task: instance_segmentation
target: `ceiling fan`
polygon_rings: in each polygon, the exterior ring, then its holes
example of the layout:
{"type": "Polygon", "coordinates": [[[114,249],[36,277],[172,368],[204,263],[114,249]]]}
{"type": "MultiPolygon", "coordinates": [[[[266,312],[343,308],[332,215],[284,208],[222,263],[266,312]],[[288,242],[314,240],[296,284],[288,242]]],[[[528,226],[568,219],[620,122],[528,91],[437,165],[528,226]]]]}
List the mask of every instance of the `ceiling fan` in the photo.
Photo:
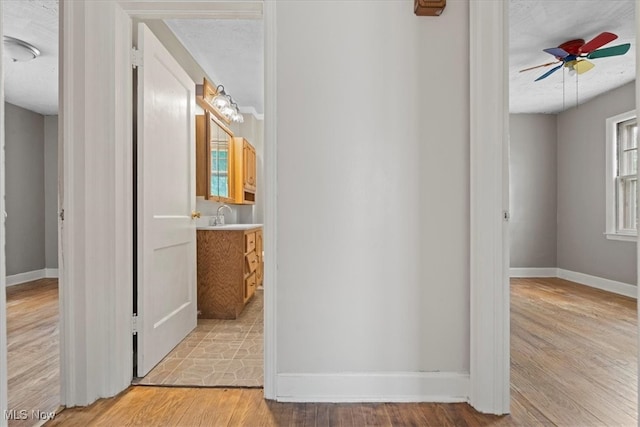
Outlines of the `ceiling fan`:
{"type": "Polygon", "coordinates": [[[538,77],[535,81],[541,80],[547,77],[564,66],[578,74],[581,74],[588,71],[594,67],[593,63],[587,60],[606,57],[624,55],[630,48],[630,43],[599,49],[603,46],[618,38],[618,36],[609,32],[603,32],[588,42],[586,42],[582,39],[577,39],[568,41],[555,48],[542,49],[556,58],[556,61],[524,69],[519,72],[522,72],[555,64],[560,64],[538,77]]]}

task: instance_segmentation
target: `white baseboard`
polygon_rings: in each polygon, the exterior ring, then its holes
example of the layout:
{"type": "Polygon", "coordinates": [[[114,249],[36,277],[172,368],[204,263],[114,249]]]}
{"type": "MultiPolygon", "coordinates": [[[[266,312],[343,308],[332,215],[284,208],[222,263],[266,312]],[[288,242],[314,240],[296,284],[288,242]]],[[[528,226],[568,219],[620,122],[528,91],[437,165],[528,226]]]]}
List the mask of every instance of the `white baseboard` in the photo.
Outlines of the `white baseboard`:
{"type": "Polygon", "coordinates": [[[638,287],[633,285],[586,274],[562,269],[558,269],[558,273],[557,277],[595,288],[637,299],[638,287]]]}
{"type": "Polygon", "coordinates": [[[57,268],[46,268],[45,271],[45,277],[48,278],[58,278],[59,274],[59,269],[57,268]]]}
{"type": "Polygon", "coordinates": [[[284,402],[443,402],[447,403],[456,402],[467,402],[469,394],[469,374],[452,372],[373,372],[369,373],[352,373],[318,374],[309,373],[295,374],[277,374],[277,395],[276,400],[284,402]]]}
{"type": "Polygon", "coordinates": [[[510,268],[510,277],[523,278],[548,277],[557,277],[558,269],[554,267],[550,267],[546,268],[510,268]]]}
{"type": "Polygon", "coordinates": [[[13,275],[9,276],[6,276],[6,287],[11,286],[45,278],[58,278],[58,268],[54,269],[43,269],[26,272],[13,275]]]}

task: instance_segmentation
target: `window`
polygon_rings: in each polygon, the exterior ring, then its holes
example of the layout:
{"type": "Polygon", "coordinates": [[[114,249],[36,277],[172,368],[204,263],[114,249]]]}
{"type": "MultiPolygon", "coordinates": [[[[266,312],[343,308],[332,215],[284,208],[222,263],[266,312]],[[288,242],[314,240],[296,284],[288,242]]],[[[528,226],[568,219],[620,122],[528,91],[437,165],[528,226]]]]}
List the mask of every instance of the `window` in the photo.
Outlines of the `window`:
{"type": "Polygon", "coordinates": [[[217,149],[211,151],[211,186],[212,192],[210,193],[223,197],[229,197],[228,173],[229,169],[228,160],[228,150],[217,149]]]}
{"type": "Polygon", "coordinates": [[[606,232],[607,238],[618,240],[637,240],[638,207],[637,193],[638,181],[637,167],[638,153],[637,119],[634,110],[626,113],[607,119],[607,163],[606,167],[607,173],[607,195],[606,232]]]}

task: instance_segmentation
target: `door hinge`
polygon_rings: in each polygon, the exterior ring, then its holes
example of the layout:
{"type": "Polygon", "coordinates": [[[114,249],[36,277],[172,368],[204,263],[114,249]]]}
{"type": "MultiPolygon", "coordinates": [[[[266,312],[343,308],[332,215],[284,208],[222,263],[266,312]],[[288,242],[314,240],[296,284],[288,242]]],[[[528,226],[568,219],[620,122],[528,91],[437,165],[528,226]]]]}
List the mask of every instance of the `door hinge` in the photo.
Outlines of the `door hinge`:
{"type": "Polygon", "coordinates": [[[508,222],[510,218],[510,212],[505,210],[504,212],[503,210],[503,220],[508,222]]]}
{"type": "Polygon", "coordinates": [[[61,221],[64,221],[64,209],[62,209],[59,214],[59,217],[61,221]]]}
{"type": "Polygon", "coordinates": [[[138,318],[137,314],[133,314],[132,317],[132,335],[137,335],[138,331],[138,325],[137,318],[138,318]]]}
{"type": "Polygon", "coordinates": [[[143,66],[143,62],[142,51],[138,50],[137,48],[133,47],[131,51],[131,60],[132,66],[134,69],[138,67],[143,66]]]}

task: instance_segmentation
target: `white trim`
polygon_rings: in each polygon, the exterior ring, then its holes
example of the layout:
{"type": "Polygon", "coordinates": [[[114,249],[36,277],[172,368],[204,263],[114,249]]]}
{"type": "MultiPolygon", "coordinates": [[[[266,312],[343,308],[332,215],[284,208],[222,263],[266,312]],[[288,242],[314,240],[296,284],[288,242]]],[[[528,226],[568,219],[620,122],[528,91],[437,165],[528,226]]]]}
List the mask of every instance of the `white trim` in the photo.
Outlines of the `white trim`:
{"type": "Polygon", "coordinates": [[[469,391],[469,374],[453,372],[366,372],[364,373],[346,373],[324,374],[309,373],[295,374],[277,374],[278,401],[283,402],[467,402],[469,391]]]}
{"type": "Polygon", "coordinates": [[[637,286],[612,280],[559,268],[557,276],[559,278],[571,281],[576,283],[603,290],[617,294],[637,299],[638,290],[637,286]]]}
{"type": "Polygon", "coordinates": [[[276,45],[277,41],[276,8],[277,0],[264,0],[264,32],[265,46],[264,50],[265,102],[266,119],[264,125],[264,252],[268,255],[265,259],[264,284],[264,396],[268,399],[276,399],[278,389],[276,376],[277,372],[277,262],[278,255],[277,246],[277,82],[276,45]]]}
{"type": "Polygon", "coordinates": [[[508,211],[508,74],[507,65],[508,51],[508,2],[471,0],[470,5],[469,29],[470,37],[470,278],[470,404],[481,412],[497,414],[509,413],[510,402],[509,309],[509,286],[508,269],[509,265],[508,224],[503,219],[503,212],[508,211]]]}
{"type": "MultiPolygon", "coordinates": [[[[3,44],[0,44],[0,290],[5,289],[6,260],[5,249],[5,170],[5,144],[4,97],[3,44]]],[[[6,292],[2,291],[0,294],[0,415],[5,413],[8,408],[8,376],[7,361],[6,292]]],[[[3,34],[3,2],[0,2],[0,34],[3,34]]],[[[9,422],[2,416],[0,416],[0,427],[6,426],[9,422]]]]}
{"type": "Polygon", "coordinates": [[[6,276],[6,285],[7,287],[25,283],[45,278],[45,269],[37,270],[21,273],[19,273],[14,275],[6,276]]]}
{"type": "MultiPolygon", "coordinates": [[[[636,299],[640,294],[640,286],[638,286],[638,277],[640,277],[640,239],[637,240],[636,247],[636,263],[637,267],[636,278],[636,299]]],[[[636,110],[640,110],[640,85],[637,84],[637,78],[636,80],[635,88],[636,90],[636,110]]],[[[640,28],[640,7],[637,7],[637,1],[635,9],[636,11],[636,28],[640,28]]],[[[640,55],[636,55],[636,74],[640,68],[640,55]]],[[[637,412],[640,412],[640,392],[637,396],[636,407],[637,412]]],[[[636,46],[640,45],[640,31],[636,31],[636,46]]],[[[637,330],[637,347],[639,353],[640,351],[640,334],[637,330]]],[[[636,383],[636,388],[640,387],[640,376],[637,376],[636,383]]],[[[640,318],[640,305],[638,305],[636,319],[640,318]]],[[[640,358],[638,358],[637,365],[637,372],[640,372],[640,358]]],[[[640,196],[640,186],[638,189],[638,193],[640,196]]]]}
{"type": "Polygon", "coordinates": [[[606,238],[609,240],[623,241],[632,242],[636,242],[637,240],[637,235],[633,234],[625,234],[617,233],[613,232],[615,233],[604,233],[606,238]]]}
{"type": "Polygon", "coordinates": [[[625,296],[637,299],[638,288],[635,285],[572,271],[559,268],[510,268],[510,276],[514,278],[542,278],[555,277],[571,281],[579,284],[625,296]]]}
{"type": "Polygon", "coordinates": [[[12,286],[37,280],[45,278],[58,278],[58,269],[39,269],[41,270],[36,270],[17,274],[9,276],[6,276],[6,286],[12,286]]]}
{"type": "Polygon", "coordinates": [[[243,114],[251,114],[255,119],[260,120],[264,120],[264,114],[257,113],[256,109],[252,106],[245,107],[241,106],[239,108],[239,112],[243,114]]]}
{"type": "Polygon", "coordinates": [[[557,277],[558,271],[557,267],[548,267],[546,268],[510,268],[510,277],[517,278],[534,278],[538,277],[542,278],[553,277],[557,277]]]}
{"type": "Polygon", "coordinates": [[[155,0],[143,1],[135,0],[133,1],[118,1],[120,5],[132,18],[147,19],[262,19],[262,1],[162,1],[155,0]]]}
{"type": "Polygon", "coordinates": [[[59,269],[57,268],[45,268],[44,272],[45,276],[45,278],[58,278],[59,274],[59,269]]]}
{"type": "Polygon", "coordinates": [[[60,88],[61,138],[63,162],[61,199],[65,214],[60,240],[62,249],[60,254],[61,278],[61,404],[68,406],[88,405],[98,398],[113,396],[131,384],[132,374],[132,342],[130,331],[133,267],[131,261],[132,245],[132,200],[131,159],[132,155],[131,108],[132,101],[130,52],[131,46],[131,20],[116,2],[81,2],[66,0],[60,3],[61,30],[60,69],[62,83],[60,88]],[[101,226],[88,226],[93,222],[101,226]]]}
{"type": "Polygon", "coordinates": [[[617,168],[616,160],[617,158],[617,123],[631,119],[636,117],[636,111],[635,109],[606,119],[606,139],[605,162],[605,209],[606,213],[605,226],[605,232],[606,238],[611,240],[632,241],[636,241],[638,236],[634,236],[617,232],[616,219],[617,204],[616,201],[616,189],[615,172],[617,168]]]}

